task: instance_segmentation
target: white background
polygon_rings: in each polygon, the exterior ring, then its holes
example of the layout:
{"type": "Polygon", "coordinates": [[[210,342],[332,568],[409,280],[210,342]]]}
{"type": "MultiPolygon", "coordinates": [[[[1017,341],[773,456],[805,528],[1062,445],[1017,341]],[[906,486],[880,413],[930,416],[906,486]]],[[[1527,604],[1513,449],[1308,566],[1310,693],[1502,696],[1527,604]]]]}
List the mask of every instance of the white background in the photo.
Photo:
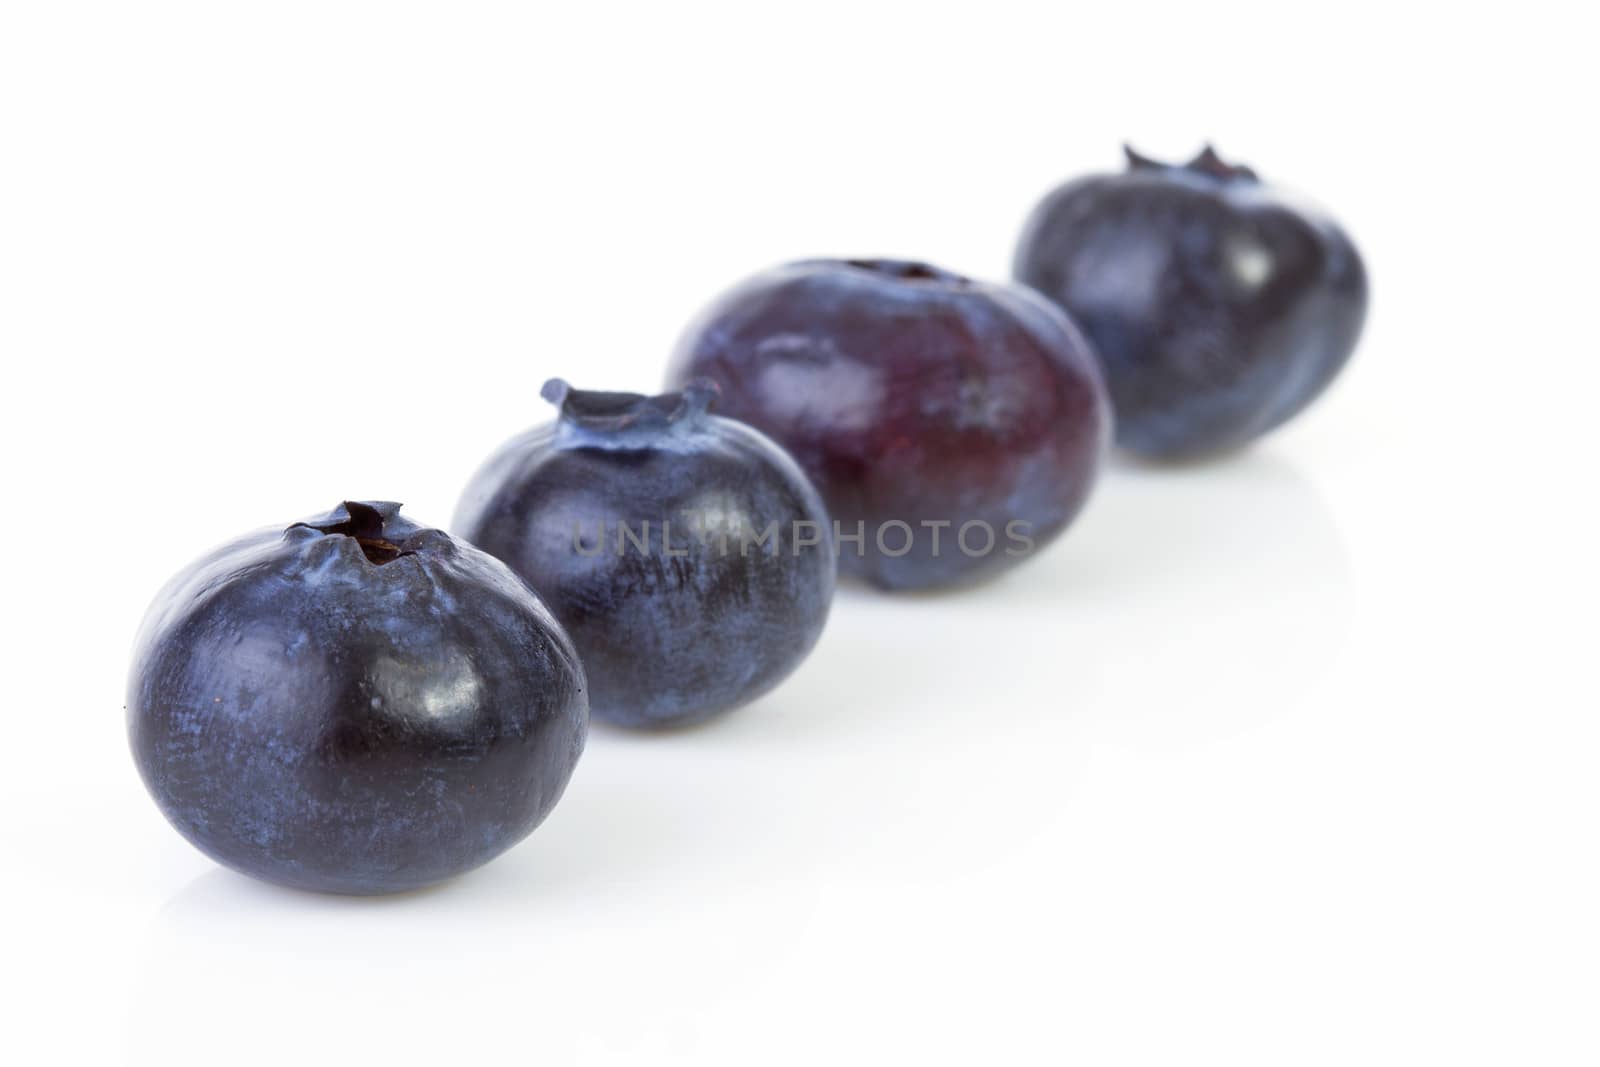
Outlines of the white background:
{"type": "Polygon", "coordinates": [[[1593,39],[1549,5],[1255,5],[762,4],[54,3],[0,8],[0,365],[4,365],[4,990],[0,1056],[12,1063],[763,1063],[1592,1064],[1600,1059],[1595,520],[1596,254],[1593,39]],[[126,752],[121,708],[129,644],[147,600],[170,574],[219,539],[360,498],[398,498],[419,520],[446,523],[463,479],[498,441],[547,416],[537,388],[554,373],[583,386],[654,390],[676,332],[702,303],[749,271],[807,254],[896,254],[999,277],[1028,207],[1059,178],[1117,166],[1123,138],[1156,156],[1187,157],[1206,139],[1341,216],[1365,252],[1375,291],[1369,328],[1348,374],[1304,419],[1230,461],[1170,471],[1113,466],[1083,519],[1046,555],[981,590],[941,597],[843,593],[817,653],[770,698],[704,730],[644,738],[598,728],[563,803],[535,836],[500,860],[443,888],[393,899],[331,899],[269,888],[216,868],[169,829],[142,790],[126,752]]]}

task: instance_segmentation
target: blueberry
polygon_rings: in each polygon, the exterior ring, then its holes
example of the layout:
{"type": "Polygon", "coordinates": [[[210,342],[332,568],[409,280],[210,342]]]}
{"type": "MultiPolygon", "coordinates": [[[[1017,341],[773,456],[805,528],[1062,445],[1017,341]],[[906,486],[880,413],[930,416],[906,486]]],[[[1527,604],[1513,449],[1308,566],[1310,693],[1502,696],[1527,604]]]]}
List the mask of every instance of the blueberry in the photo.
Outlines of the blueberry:
{"type": "Polygon", "coordinates": [[[1275,428],[1305,408],[1335,378],[1356,345],[1365,314],[1368,287],[1361,257],[1335,221],[1262,183],[1249,168],[1225,164],[1210,147],[1185,166],[1158,164],[1128,149],[1126,173],[1084,177],[1061,186],[1037,205],[1015,251],[1015,276],[1065,307],[1090,335],[1103,362],[1116,411],[1118,445],[1151,458],[1183,458],[1239,446],[1275,428]]]}
{"type": "Polygon", "coordinates": [[[812,260],[759,273],[720,298],[689,328],[676,350],[669,381],[703,376],[720,383],[723,412],[756,426],[789,449],[820,488],[841,532],[840,571],[890,590],[942,586],[993,573],[1025,557],[1069,525],[1091,490],[1109,439],[1109,410],[1094,357],[1082,335],[1060,310],[1025,287],[974,281],[922,263],[893,260],[812,260]]]}
{"type": "Polygon", "coordinates": [[[633,728],[697,722],[746,703],[775,686],[803,660],[818,640],[830,607],[836,572],[828,516],[816,491],[787,454],[749,426],[708,413],[716,387],[692,382],[683,392],[656,396],[575,390],[552,379],[543,395],[559,407],[559,419],[511,440],[483,466],[464,493],[454,522],[457,533],[508,563],[540,593],[570,633],[591,677],[591,709],[596,718],[633,728]]]}
{"type": "Polygon", "coordinates": [[[484,863],[528,835],[558,802],[582,749],[587,726],[584,676],[570,640],[528,587],[497,560],[443,533],[401,518],[397,504],[347,502],[322,517],[246,535],[200,559],[167,584],[145,617],[130,681],[127,714],[132,751],[146,785],[171,824],[208,856],[249,875],[298,888],[345,893],[383,893],[425,886],[484,863]]]}

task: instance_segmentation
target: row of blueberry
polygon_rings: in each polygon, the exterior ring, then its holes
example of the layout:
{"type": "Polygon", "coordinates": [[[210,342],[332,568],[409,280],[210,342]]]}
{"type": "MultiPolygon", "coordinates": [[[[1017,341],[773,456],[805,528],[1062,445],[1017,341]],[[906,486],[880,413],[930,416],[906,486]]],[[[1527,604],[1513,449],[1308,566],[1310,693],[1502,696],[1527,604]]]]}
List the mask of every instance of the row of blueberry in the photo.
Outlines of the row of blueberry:
{"type": "Polygon", "coordinates": [[[1112,439],[1147,458],[1182,458],[1236,447],[1285,422],[1323,390],[1352,352],[1365,313],[1366,285],[1359,254],[1334,221],[1300,206],[1208,149],[1185,166],[1160,165],[1129,151],[1127,171],[1070,181],[1039,204],[1018,247],[1015,284],[983,283],[921,263],[885,259],[800,261],[753,277],[718,300],[685,333],[660,396],[574,390],[557,378],[544,388],[560,417],[508,442],[469,483],[450,534],[411,523],[394,503],[348,501],[320,517],[247,535],[194,563],[160,593],[140,632],[126,709],[132,748],[145,782],[170,822],[210,857],[260,878],[309,889],[370,894],[424,886],[483,863],[529,834],[559,800],[582,749],[590,716],[636,728],[694,723],[747,703],[783,680],[815,646],[829,612],[837,572],[890,590],[964,585],[1025,560],[1067,528],[1087,500],[1112,439]]]}

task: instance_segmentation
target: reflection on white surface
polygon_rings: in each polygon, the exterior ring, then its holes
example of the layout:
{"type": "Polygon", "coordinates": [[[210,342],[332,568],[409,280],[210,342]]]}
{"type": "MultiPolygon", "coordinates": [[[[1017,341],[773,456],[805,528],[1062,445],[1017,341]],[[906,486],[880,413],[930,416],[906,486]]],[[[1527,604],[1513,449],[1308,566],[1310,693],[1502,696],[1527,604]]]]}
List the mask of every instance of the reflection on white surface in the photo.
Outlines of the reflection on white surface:
{"type": "Polygon", "coordinates": [[[787,851],[803,847],[813,863],[844,863],[897,879],[945,876],[990,864],[1030,841],[1066,809],[1082,768],[1098,744],[1178,751],[1227,739],[1291,710],[1339,653],[1349,621],[1349,579],[1339,531],[1315,489],[1286,461],[1248,452],[1226,464],[1166,471],[1119,466],[1109,471],[1091,507],[1062,540],[990,584],[949,593],[889,596],[857,588],[844,588],[818,651],[799,673],[757,707],[705,731],[695,745],[794,767],[774,809],[789,820],[778,835],[787,851]],[[805,802],[792,794],[825,781],[825,795],[805,802]]]}
{"type": "Polygon", "coordinates": [[[691,1008],[724,999],[742,983],[782,970],[815,907],[816,890],[800,872],[752,877],[729,841],[746,831],[720,787],[749,792],[749,784],[683,782],[662,753],[639,748],[605,764],[611,774],[580,772],[563,804],[528,843],[492,864],[441,886],[389,897],[363,898],[310,894],[266,885],[220,868],[202,873],[177,892],[151,920],[128,993],[128,1038],[135,1060],[156,1062],[249,1039],[251,1056],[266,1062],[302,1062],[301,1033],[323,1030],[352,1054],[461,1062],[505,1048],[506,1030],[515,1031],[528,1058],[566,1063],[583,1054],[693,1046],[702,1027],[686,1018],[691,1008]],[[425,1026],[438,996],[453,1017],[467,1003],[479,1026],[425,1026]],[[707,882],[737,887],[742,904],[730,909],[707,882]]]}
{"type": "Polygon", "coordinates": [[[1322,677],[1343,648],[1351,621],[1351,578],[1339,529],[1314,486],[1287,462],[1265,451],[1253,451],[1207,467],[1168,469],[1121,465],[1110,472],[1097,512],[1087,517],[1073,575],[1093,570],[1087,604],[1074,597],[1071,585],[1050,591],[1071,601],[1079,637],[1102,670],[1103,690],[1095,708],[1097,738],[1155,748],[1178,748],[1223,739],[1290,710],[1322,677]]]}
{"type": "MultiPolygon", "coordinates": [[[[1251,453],[1212,469],[1112,469],[1089,512],[1065,539],[995,582],[956,593],[908,597],[844,590],[821,646],[797,675],[756,706],[705,727],[651,737],[597,729],[563,804],[527,843],[486,867],[435,889],[379,900],[320,897],[259,885],[228,871],[205,872],[174,896],[152,922],[131,1009],[136,1049],[152,1060],[172,1041],[205,1042],[253,1026],[256,999],[273,999],[332,1028],[342,1019],[383,1016],[395,995],[414,996],[421,1012],[434,986],[546,1035],[541,1050],[555,1055],[703,1047],[710,1004],[736,1002],[754,988],[781,987],[830,886],[854,885],[858,908],[998,878],[1003,885],[1057,852],[1052,842],[1073,825],[1084,780],[1104,751],[1177,752],[1218,745],[1291,712],[1341,652],[1349,617],[1348,571],[1338,529],[1313,487],[1286,461],[1251,453]],[[628,953],[591,951],[599,932],[628,953]],[[515,987],[491,976],[522,974],[515,987]],[[231,971],[223,988],[209,976],[231,971]]],[[[969,918],[941,936],[968,940],[984,929],[969,918]]]]}

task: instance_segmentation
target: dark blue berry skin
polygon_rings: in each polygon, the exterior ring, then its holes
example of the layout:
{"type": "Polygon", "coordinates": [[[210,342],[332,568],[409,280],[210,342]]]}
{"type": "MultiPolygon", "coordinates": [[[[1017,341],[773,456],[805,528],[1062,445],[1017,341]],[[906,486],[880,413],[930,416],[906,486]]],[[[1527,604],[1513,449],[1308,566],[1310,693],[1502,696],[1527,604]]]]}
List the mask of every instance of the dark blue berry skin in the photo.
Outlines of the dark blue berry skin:
{"type": "Polygon", "coordinates": [[[1094,341],[1116,409],[1118,445],[1146,457],[1184,459],[1240,446],[1284,423],[1312,402],[1338,374],[1356,345],[1367,307],[1367,278],[1357,250],[1335,220],[1266,186],[1247,168],[1227,165],[1209,147],[1185,167],[1154,163],[1129,150],[1127,172],[1081,178],[1057,189],[1040,203],[1024,229],[1015,257],[1014,276],[1066,308],[1094,341]]]}
{"type": "Polygon", "coordinates": [[[591,708],[595,718],[626,727],[674,726],[697,722],[745,704],[771,689],[803,661],[820,636],[831,605],[836,570],[829,518],[816,491],[784,450],[744,424],[707,413],[716,388],[702,383],[662,396],[576,391],[558,380],[546,384],[544,396],[560,406],[560,418],[511,440],[481,468],[464,493],[453,526],[458,534],[505,561],[537,590],[569,631],[591,678],[591,708]]]}
{"type": "Polygon", "coordinates": [[[701,375],[722,386],[721,410],[764,431],[791,451],[822,492],[843,534],[866,529],[865,547],[842,546],[840,572],[891,590],[948,587],[991,575],[1026,558],[1066,528],[1089,496],[1109,442],[1110,411],[1095,359],[1084,337],[1061,311],[1025,287],[976,281],[922,263],[894,260],[811,260],[754,275],[713,303],[681,338],[667,379],[674,384],[701,375]],[[997,535],[990,551],[978,526],[966,552],[956,544],[961,528],[982,523],[997,535]],[[889,532],[895,522],[910,525],[915,538],[889,532]]]}
{"type": "Polygon", "coordinates": [[[488,861],[529,834],[559,800],[583,747],[588,725],[584,676],[570,640],[525,583],[492,557],[438,530],[420,527],[400,516],[397,504],[349,502],[320,517],[247,535],[209,554],[170,581],[151,607],[141,630],[129,687],[127,719],[133,755],[147,787],[172,825],[217,862],[265,880],[308,890],[361,894],[397,892],[435,883],[488,861]]]}

